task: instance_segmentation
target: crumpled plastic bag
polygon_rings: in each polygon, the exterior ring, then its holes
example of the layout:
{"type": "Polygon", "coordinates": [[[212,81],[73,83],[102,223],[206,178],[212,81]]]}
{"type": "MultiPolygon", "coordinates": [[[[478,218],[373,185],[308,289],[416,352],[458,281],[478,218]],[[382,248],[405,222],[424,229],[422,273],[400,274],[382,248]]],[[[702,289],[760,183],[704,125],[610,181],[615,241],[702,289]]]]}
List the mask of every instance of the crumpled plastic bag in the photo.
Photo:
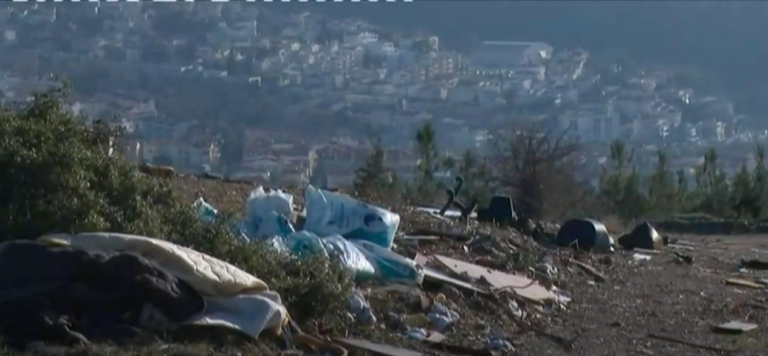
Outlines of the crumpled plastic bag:
{"type": "Polygon", "coordinates": [[[194,202],[194,206],[197,211],[200,220],[206,223],[212,223],[218,215],[218,211],[211,205],[206,202],[201,196],[194,202]]]}
{"type": "Polygon", "coordinates": [[[369,279],[375,277],[376,271],[374,267],[356,245],[349,241],[338,235],[321,238],[311,232],[305,231],[301,231],[290,235],[285,238],[285,244],[290,251],[299,256],[306,256],[315,254],[319,254],[336,257],[344,268],[352,272],[356,278],[365,279],[369,279]]]}
{"type": "Polygon", "coordinates": [[[400,220],[399,215],[378,207],[367,204],[348,196],[318,189],[310,185],[306,189],[305,193],[306,213],[306,219],[304,229],[321,236],[327,236],[337,234],[351,240],[364,240],[375,244],[387,249],[391,249],[400,220]]]}
{"type": "MultiPolygon", "coordinates": [[[[218,215],[218,211],[212,205],[208,203],[201,197],[194,202],[193,206],[197,211],[199,219],[204,223],[210,224],[214,222],[218,215]]],[[[245,234],[243,228],[242,223],[235,222],[231,222],[231,227],[234,234],[238,237],[246,241],[250,241],[245,234]]]]}
{"type": "Polygon", "coordinates": [[[334,256],[343,267],[353,273],[356,280],[361,281],[375,279],[411,284],[420,284],[423,280],[423,271],[416,263],[386,249],[366,241],[356,240],[348,240],[339,235],[333,235],[321,238],[314,234],[307,231],[301,231],[287,236],[284,240],[288,250],[299,256],[305,256],[318,253],[327,256],[334,256]]]}
{"type": "Polygon", "coordinates": [[[261,240],[270,238],[274,236],[288,236],[286,235],[296,232],[290,221],[293,211],[292,212],[293,197],[289,194],[279,190],[273,190],[268,193],[260,186],[251,192],[246,205],[246,216],[241,226],[244,232],[250,240],[261,240]]]}
{"type": "Polygon", "coordinates": [[[376,271],[376,277],[391,282],[398,282],[408,284],[421,284],[424,277],[424,273],[423,269],[413,261],[389,250],[367,241],[363,240],[349,240],[356,245],[376,271]]]}

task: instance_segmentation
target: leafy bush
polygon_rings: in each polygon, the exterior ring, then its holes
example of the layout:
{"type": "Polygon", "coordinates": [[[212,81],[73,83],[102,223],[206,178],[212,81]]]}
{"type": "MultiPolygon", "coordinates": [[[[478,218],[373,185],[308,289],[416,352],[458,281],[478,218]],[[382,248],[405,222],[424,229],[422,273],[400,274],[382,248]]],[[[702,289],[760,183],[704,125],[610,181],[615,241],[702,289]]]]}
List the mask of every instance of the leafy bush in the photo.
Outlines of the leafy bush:
{"type": "Polygon", "coordinates": [[[0,108],[0,240],[33,239],[48,233],[72,233],[90,231],[105,231],[136,234],[161,238],[196,249],[232,263],[264,280],[274,289],[281,293],[294,317],[300,321],[340,315],[346,303],[346,295],[351,287],[350,277],[335,264],[318,259],[297,260],[289,256],[278,254],[265,245],[243,243],[236,239],[223,221],[209,225],[201,224],[190,204],[174,192],[172,180],[155,180],[140,174],[136,168],[117,155],[109,155],[110,143],[121,134],[103,122],[87,125],[64,108],[68,90],[63,86],[48,92],[34,95],[34,99],[18,108],[7,106],[0,108]]]}

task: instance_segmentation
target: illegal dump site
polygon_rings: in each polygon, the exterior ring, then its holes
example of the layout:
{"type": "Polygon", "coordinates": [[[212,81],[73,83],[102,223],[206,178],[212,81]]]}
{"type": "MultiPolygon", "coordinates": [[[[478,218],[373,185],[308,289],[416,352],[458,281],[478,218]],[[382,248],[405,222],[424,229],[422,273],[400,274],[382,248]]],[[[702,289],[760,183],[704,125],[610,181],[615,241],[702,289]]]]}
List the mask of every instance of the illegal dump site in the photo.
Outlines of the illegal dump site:
{"type": "Polygon", "coordinates": [[[440,355],[693,355],[716,354],[763,355],[768,347],[768,240],[765,235],[708,235],[685,220],[639,222],[610,230],[598,219],[582,218],[557,222],[532,221],[516,216],[512,199],[496,196],[487,208],[459,213],[446,207],[388,206],[311,186],[300,189],[274,190],[245,183],[178,174],[169,168],[130,165],[111,153],[111,133],[103,126],[86,127],[61,110],[50,94],[40,94],[26,109],[0,111],[0,310],[0,340],[3,354],[97,355],[350,355],[369,354],[399,356],[440,355]]]}
{"type": "MultiPolygon", "coordinates": [[[[290,192],[192,177],[175,177],[175,181],[203,224],[221,224],[232,231],[233,249],[257,244],[263,252],[303,261],[333,264],[351,279],[336,281],[340,307],[338,314],[322,315],[333,307],[319,304],[308,307],[322,309],[291,315],[290,301],[261,279],[259,270],[246,271],[195,249],[152,236],[99,232],[45,235],[33,241],[5,243],[2,248],[2,331],[5,342],[23,349],[47,350],[48,345],[57,345],[56,351],[98,348],[103,343],[114,345],[147,345],[141,351],[197,353],[253,352],[302,354],[455,355],[553,354],[597,355],[738,353],[756,355],[765,350],[768,273],[768,243],[758,236],[722,236],[664,235],[647,222],[612,236],[598,220],[578,219],[559,224],[530,222],[520,230],[458,217],[455,211],[417,207],[381,207],[311,186],[290,192]],[[215,205],[240,201],[244,207],[242,217],[220,217],[215,205]],[[185,345],[206,342],[203,352],[185,345]],[[178,341],[191,334],[193,341],[178,341]]],[[[307,280],[305,290],[290,293],[311,293],[313,281],[307,280]]]]}

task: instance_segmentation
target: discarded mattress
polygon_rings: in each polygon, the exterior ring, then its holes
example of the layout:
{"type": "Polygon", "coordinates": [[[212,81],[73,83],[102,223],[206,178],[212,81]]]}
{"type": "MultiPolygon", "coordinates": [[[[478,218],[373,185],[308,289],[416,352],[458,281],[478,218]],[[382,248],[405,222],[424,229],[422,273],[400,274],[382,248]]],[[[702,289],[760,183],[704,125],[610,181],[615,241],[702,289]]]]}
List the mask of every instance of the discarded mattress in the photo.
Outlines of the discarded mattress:
{"type": "Polygon", "coordinates": [[[630,233],[622,235],[618,240],[619,245],[628,250],[638,249],[653,250],[662,248],[664,244],[664,240],[658,233],[651,224],[647,222],[640,223],[630,233]]]}
{"type": "Polygon", "coordinates": [[[265,330],[279,331],[288,321],[288,313],[277,293],[269,290],[267,285],[256,277],[228,263],[194,250],[165,241],[142,236],[113,233],[98,233],[93,233],[48,235],[40,238],[41,241],[63,242],[76,249],[87,251],[108,253],[125,252],[135,254],[144,258],[162,270],[186,282],[202,296],[206,304],[204,310],[184,322],[186,324],[217,326],[231,328],[255,337],[265,330]]]}
{"type": "Polygon", "coordinates": [[[601,223],[595,220],[589,219],[574,219],[568,221],[562,225],[555,238],[556,244],[562,247],[570,247],[576,249],[585,251],[606,252],[612,251],[613,242],[607,231],[606,227],[601,223]]]}
{"type": "Polygon", "coordinates": [[[182,323],[205,310],[206,305],[202,296],[188,283],[164,271],[140,256],[126,253],[108,254],[78,250],[62,244],[27,241],[13,241],[0,244],[0,333],[5,341],[13,346],[22,346],[31,342],[40,341],[59,344],[84,344],[94,340],[118,341],[125,337],[134,336],[137,329],[160,329],[170,325],[182,323]]]}

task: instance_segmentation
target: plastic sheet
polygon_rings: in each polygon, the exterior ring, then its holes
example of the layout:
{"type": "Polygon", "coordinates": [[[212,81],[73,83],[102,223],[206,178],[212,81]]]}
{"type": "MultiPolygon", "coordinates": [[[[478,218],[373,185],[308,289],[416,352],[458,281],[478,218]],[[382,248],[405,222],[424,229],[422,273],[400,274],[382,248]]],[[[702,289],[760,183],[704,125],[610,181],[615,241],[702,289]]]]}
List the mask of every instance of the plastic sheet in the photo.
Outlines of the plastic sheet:
{"type": "Polygon", "coordinates": [[[306,218],[304,229],[321,236],[326,236],[338,234],[347,239],[368,241],[387,249],[391,248],[400,220],[399,215],[378,207],[367,204],[348,196],[318,189],[312,186],[308,186],[305,192],[306,212],[306,218]]]}

